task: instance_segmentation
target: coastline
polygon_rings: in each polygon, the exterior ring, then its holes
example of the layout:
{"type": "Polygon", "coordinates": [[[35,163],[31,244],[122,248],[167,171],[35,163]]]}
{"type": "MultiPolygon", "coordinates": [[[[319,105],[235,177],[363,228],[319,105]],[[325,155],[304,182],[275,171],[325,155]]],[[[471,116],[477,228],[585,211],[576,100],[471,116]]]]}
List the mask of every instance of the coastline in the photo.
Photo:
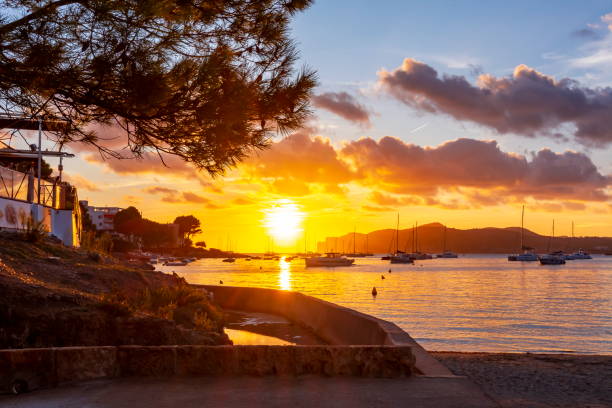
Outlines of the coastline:
{"type": "MultiPolygon", "coordinates": [[[[429,354],[449,369],[454,375],[466,377],[479,386],[485,393],[502,407],[512,408],[587,407],[595,408],[612,407],[612,394],[608,392],[610,378],[612,378],[612,355],[564,353],[528,353],[434,351],[428,350],[429,354]]],[[[235,314],[229,326],[246,332],[283,339],[296,344],[313,344],[311,339],[306,340],[294,335],[295,327],[289,322],[280,320],[274,321],[269,320],[270,315],[243,313],[239,320],[235,314]],[[245,322],[247,315],[250,315],[249,323],[245,322]]]]}

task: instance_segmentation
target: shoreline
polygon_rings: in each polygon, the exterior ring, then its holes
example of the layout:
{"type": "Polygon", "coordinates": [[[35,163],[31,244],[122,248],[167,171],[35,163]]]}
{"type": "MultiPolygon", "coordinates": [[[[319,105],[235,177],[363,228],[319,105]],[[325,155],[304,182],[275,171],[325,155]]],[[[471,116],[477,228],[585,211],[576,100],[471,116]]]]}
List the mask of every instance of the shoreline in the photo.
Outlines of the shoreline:
{"type": "Polygon", "coordinates": [[[612,355],[580,355],[572,353],[500,353],[428,351],[431,355],[451,370],[454,374],[467,377],[479,386],[487,394],[503,407],[535,407],[539,408],[558,407],[583,407],[600,408],[612,406],[612,395],[610,391],[610,378],[612,378],[612,355]]]}

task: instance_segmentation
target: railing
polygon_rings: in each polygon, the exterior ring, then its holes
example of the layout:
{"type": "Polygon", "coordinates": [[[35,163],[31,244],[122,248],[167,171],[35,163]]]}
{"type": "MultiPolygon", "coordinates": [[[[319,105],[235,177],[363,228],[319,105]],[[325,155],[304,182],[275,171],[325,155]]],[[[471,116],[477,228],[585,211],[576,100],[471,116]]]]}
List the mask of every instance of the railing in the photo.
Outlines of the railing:
{"type": "MultiPolygon", "coordinates": [[[[38,179],[32,175],[24,173],[0,166],[0,197],[23,201],[33,203],[39,203],[38,198],[38,179]]],[[[51,208],[60,209],[65,208],[65,197],[64,188],[60,185],[45,180],[41,180],[40,187],[40,204],[51,208]]]]}
{"type": "Polygon", "coordinates": [[[27,174],[12,170],[4,167],[0,167],[0,197],[8,198],[25,201],[28,201],[28,176],[27,174]]]}

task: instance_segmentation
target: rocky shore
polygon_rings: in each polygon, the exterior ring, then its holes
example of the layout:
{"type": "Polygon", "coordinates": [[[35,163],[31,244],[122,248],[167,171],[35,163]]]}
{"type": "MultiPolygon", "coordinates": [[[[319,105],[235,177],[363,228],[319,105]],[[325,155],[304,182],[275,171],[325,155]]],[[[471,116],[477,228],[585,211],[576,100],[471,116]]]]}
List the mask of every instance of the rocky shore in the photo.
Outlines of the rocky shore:
{"type": "Polygon", "coordinates": [[[211,303],[203,291],[190,288],[182,278],[153,271],[148,264],[137,265],[98,253],[64,247],[50,238],[34,243],[26,242],[19,234],[0,233],[0,348],[25,348],[58,346],[151,345],[195,344],[206,345],[230,344],[229,340],[223,332],[223,317],[219,309],[211,303]]]}
{"type": "Polygon", "coordinates": [[[590,355],[513,353],[480,353],[430,352],[433,356],[448,367],[454,374],[468,377],[503,407],[514,408],[534,408],[565,407],[597,408],[612,407],[612,356],[590,355]]]}

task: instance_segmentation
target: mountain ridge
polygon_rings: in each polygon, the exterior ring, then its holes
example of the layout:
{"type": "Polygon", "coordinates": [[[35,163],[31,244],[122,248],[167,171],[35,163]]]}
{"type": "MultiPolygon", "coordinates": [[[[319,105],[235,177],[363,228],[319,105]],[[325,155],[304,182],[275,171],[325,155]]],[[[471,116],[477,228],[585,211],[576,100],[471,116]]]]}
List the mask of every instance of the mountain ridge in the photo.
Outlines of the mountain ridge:
{"type": "MultiPolygon", "coordinates": [[[[355,236],[355,250],[359,252],[382,253],[394,252],[396,248],[408,252],[417,251],[433,253],[441,252],[445,249],[460,253],[516,253],[520,251],[520,243],[521,227],[490,227],[462,229],[446,227],[446,245],[444,245],[445,238],[444,225],[438,222],[418,226],[415,240],[412,228],[399,229],[399,245],[395,242],[396,230],[390,228],[377,230],[367,233],[349,233],[335,237],[328,237],[323,241],[317,243],[317,251],[322,252],[334,251],[339,252],[353,252],[353,236],[355,236]]],[[[612,252],[612,237],[576,237],[560,236],[552,238],[548,236],[538,234],[525,228],[523,234],[523,245],[531,247],[540,253],[556,250],[571,252],[581,249],[596,253],[612,252]]]]}

